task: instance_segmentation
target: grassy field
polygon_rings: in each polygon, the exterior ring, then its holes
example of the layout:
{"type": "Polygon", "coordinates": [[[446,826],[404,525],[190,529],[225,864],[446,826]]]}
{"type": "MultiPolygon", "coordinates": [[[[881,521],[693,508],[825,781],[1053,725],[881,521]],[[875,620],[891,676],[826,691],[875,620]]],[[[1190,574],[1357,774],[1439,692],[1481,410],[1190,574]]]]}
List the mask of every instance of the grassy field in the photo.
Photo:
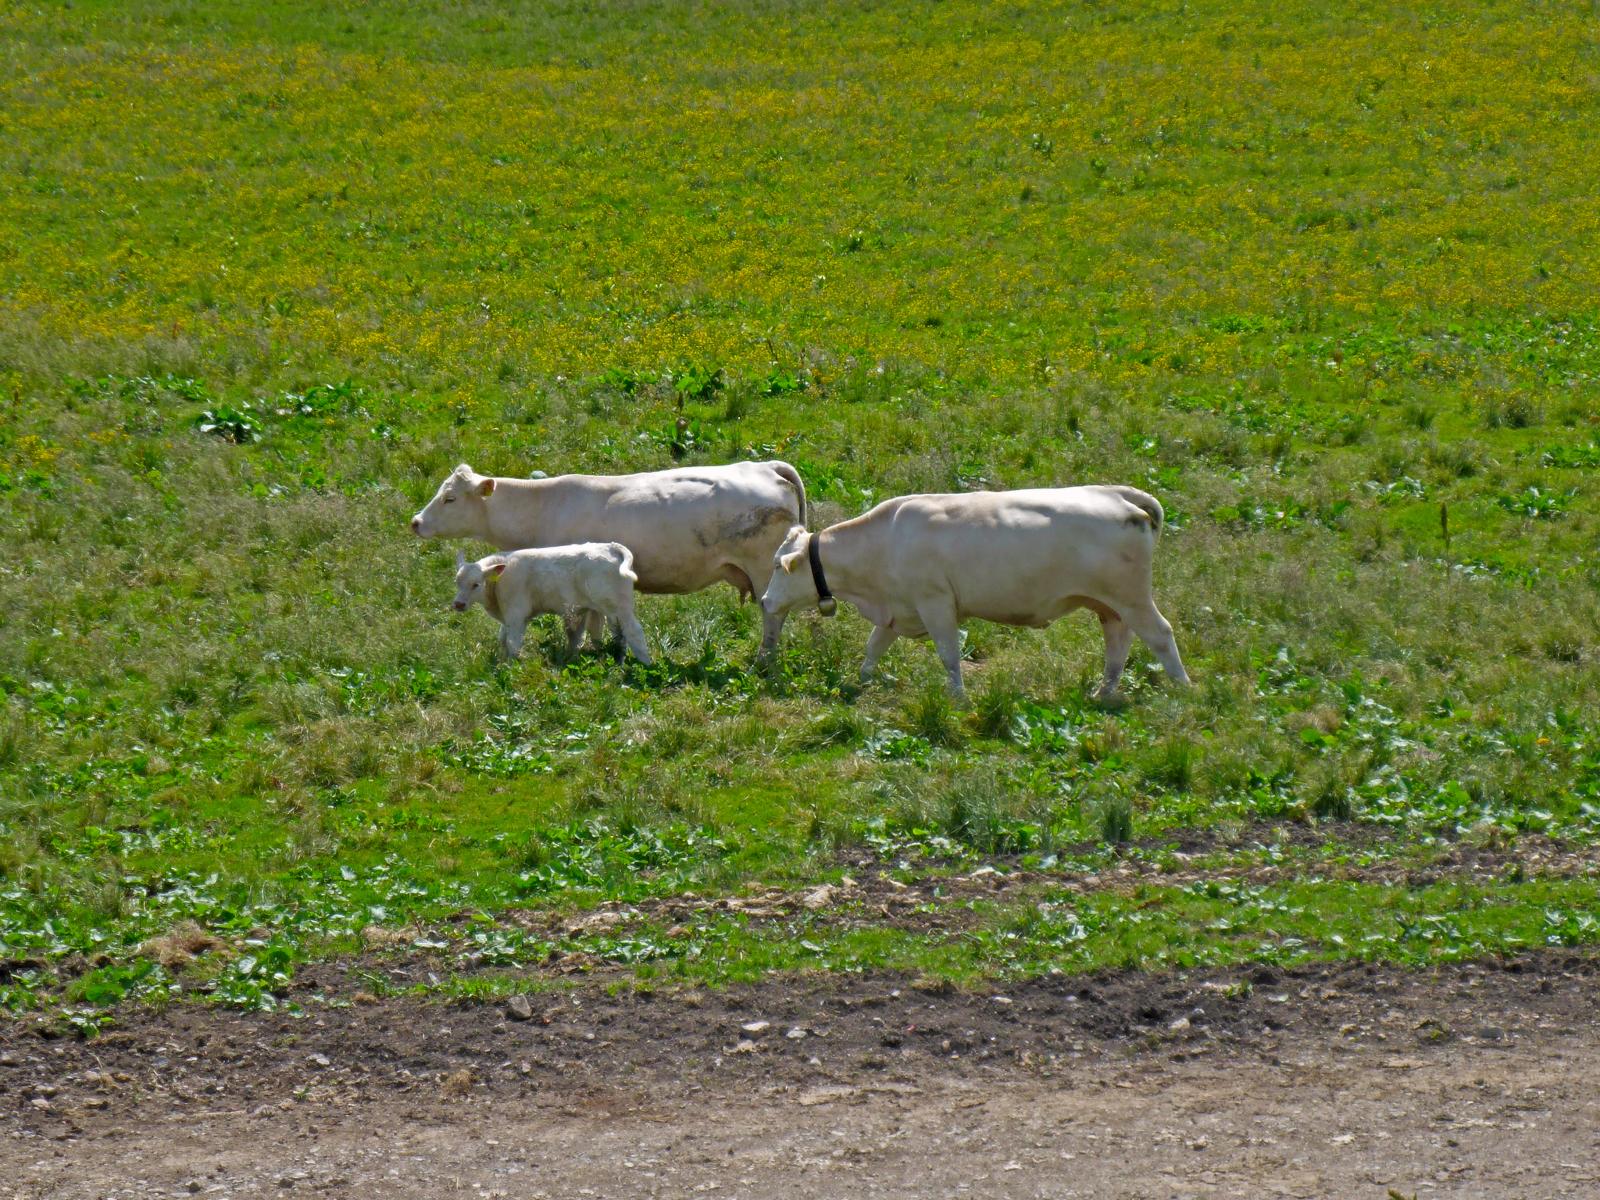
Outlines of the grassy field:
{"type": "Polygon", "coordinates": [[[438,957],[442,991],[524,986],[522,968],[564,954],[670,979],[886,966],[961,978],[1117,966],[1359,956],[1414,962],[1600,939],[1594,878],[1524,869],[1519,847],[1585,854],[1600,834],[1600,264],[1592,166],[1600,50],[1587,16],[1561,5],[1041,4],[489,4],[75,2],[0,7],[0,1009],[49,1009],[89,1028],[117,1000],[189,992],[271,1006],[304,958],[383,943],[438,957]],[[517,665],[495,666],[489,618],[448,614],[454,545],[416,543],[404,522],[459,459],[496,474],[639,469],[777,455],[799,466],[824,521],[901,492],[1120,480],[1149,488],[1168,506],[1156,588],[1197,686],[1175,694],[1137,648],[1121,710],[1093,706],[1100,634],[1082,615],[1045,632],[969,628],[971,709],[951,710],[931,648],[901,643],[872,687],[855,684],[866,624],[796,617],[774,677],[751,670],[759,622],[728,590],[640,603],[657,668],[592,655],[562,666],[552,622],[517,665]],[[507,915],[889,876],[917,886],[986,866],[1033,881],[988,902],[928,895],[926,926],[889,922],[850,898],[765,923],[729,910],[564,933],[507,915]],[[1214,867],[1221,883],[1147,881],[1063,900],[1055,885],[1131,863],[1152,874],[1214,867]],[[190,920],[223,941],[190,966],[140,945],[190,920]],[[1461,843],[1504,857],[1496,879],[1426,871],[1461,843]],[[1417,887],[1362,876],[1396,863],[1429,874],[1417,887]]]}

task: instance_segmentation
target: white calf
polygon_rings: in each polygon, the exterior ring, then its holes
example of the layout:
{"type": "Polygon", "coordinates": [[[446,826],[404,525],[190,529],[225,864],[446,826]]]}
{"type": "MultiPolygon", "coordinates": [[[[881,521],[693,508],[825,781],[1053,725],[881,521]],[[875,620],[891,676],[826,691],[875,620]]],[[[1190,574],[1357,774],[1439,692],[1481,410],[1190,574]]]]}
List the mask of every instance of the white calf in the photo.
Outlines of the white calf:
{"type": "Polygon", "coordinates": [[[458,552],[454,609],[462,612],[481,600],[486,610],[501,623],[499,650],[508,659],[519,656],[528,620],[541,613],[562,612],[568,639],[568,655],[578,650],[587,625],[592,636],[598,638],[598,622],[607,617],[617,624],[631,654],[647,667],[653,660],[633,608],[635,575],[631,552],[620,543],[584,543],[543,549],[523,549],[470,562],[458,552]]]}

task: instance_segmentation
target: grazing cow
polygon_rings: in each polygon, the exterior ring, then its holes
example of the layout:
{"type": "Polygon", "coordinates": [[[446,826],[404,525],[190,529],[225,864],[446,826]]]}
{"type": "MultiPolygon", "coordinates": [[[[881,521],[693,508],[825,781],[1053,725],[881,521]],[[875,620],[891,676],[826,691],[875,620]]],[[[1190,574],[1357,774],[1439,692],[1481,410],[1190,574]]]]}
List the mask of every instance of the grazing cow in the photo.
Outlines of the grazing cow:
{"type": "Polygon", "coordinates": [[[651,665],[652,658],[633,608],[635,574],[632,555],[625,546],[613,542],[518,550],[470,562],[458,551],[454,610],[463,612],[479,601],[501,624],[499,647],[504,658],[519,657],[528,620],[541,613],[562,612],[568,637],[568,655],[576,651],[583,637],[588,612],[600,614],[618,624],[629,651],[644,665],[651,665]]]}
{"type": "Polygon", "coordinates": [[[1125,485],[906,496],[887,500],[861,516],[813,534],[798,526],[790,530],[776,556],[775,569],[762,600],[766,620],[781,626],[791,608],[816,601],[824,613],[832,613],[832,592],[852,603],[873,625],[861,673],[864,681],[896,637],[931,637],[947,671],[951,691],[962,696],[959,624],[972,616],[1004,624],[1043,627],[1069,611],[1085,606],[1100,616],[1106,644],[1102,699],[1114,696],[1135,632],[1148,644],[1174,682],[1188,683],[1170,626],[1155,606],[1152,593],[1152,560],[1164,514],[1158,500],[1125,485]]]}
{"type": "MultiPolygon", "coordinates": [[[[797,471],[787,463],[773,461],[675,469],[618,476],[567,475],[537,480],[482,476],[463,463],[444,480],[433,499],[410,522],[418,537],[473,537],[505,550],[615,540],[633,552],[639,592],[678,593],[698,591],[720,581],[732,584],[745,597],[760,597],[773,571],[774,554],[791,525],[805,523],[805,490],[797,471]]],[[[780,621],[764,619],[762,653],[775,649],[780,621]]]]}

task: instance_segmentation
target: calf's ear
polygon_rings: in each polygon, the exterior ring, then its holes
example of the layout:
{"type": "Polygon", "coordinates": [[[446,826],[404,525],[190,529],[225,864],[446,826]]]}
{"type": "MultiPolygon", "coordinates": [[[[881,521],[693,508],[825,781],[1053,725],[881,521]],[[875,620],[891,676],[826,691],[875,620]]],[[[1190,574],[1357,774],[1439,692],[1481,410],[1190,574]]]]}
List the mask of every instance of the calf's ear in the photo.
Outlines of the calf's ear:
{"type": "Polygon", "coordinates": [[[459,572],[466,564],[466,557],[464,551],[458,549],[455,561],[456,570],[459,572]]]}
{"type": "Polygon", "coordinates": [[[507,566],[506,560],[502,559],[492,563],[489,569],[492,574],[497,577],[503,574],[507,566]]]}
{"type": "Polygon", "coordinates": [[[806,557],[805,551],[796,551],[787,554],[781,555],[779,559],[779,565],[785,573],[791,573],[802,559],[806,557]]]}
{"type": "Polygon", "coordinates": [[[496,480],[492,477],[484,477],[479,481],[478,488],[480,495],[485,496],[489,495],[494,491],[496,480]]]}

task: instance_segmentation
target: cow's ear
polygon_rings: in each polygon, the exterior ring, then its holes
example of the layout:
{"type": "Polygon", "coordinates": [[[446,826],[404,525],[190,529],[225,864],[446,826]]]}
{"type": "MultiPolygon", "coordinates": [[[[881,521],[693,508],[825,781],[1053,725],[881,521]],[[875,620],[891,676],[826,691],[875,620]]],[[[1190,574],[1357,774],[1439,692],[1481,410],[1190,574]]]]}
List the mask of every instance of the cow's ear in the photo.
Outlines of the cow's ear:
{"type": "Polygon", "coordinates": [[[502,559],[494,562],[489,569],[492,574],[497,577],[503,574],[507,566],[506,560],[502,559]]]}
{"type": "Polygon", "coordinates": [[[805,556],[805,551],[796,551],[787,554],[781,555],[779,559],[779,564],[785,573],[792,573],[795,568],[805,556]]]}
{"type": "Polygon", "coordinates": [[[481,495],[486,497],[494,491],[496,480],[492,477],[483,477],[478,484],[478,490],[481,495]]]}
{"type": "Polygon", "coordinates": [[[458,549],[456,556],[456,560],[455,565],[458,572],[465,566],[467,560],[464,551],[458,549]]]}

